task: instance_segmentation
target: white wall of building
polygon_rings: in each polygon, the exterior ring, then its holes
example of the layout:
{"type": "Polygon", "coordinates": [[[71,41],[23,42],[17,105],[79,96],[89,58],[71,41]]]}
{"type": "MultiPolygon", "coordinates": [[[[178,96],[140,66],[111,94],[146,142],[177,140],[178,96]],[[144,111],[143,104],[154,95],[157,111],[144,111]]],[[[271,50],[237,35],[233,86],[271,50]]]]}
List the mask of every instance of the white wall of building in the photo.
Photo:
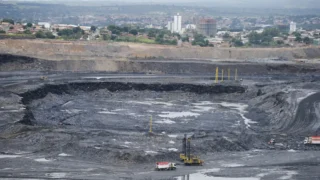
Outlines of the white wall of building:
{"type": "Polygon", "coordinates": [[[181,32],[182,26],[182,18],[179,14],[178,12],[178,14],[174,16],[173,31],[179,33],[181,32]]]}
{"type": "Polygon", "coordinates": [[[296,31],[297,31],[296,23],[295,22],[291,22],[290,25],[290,33],[292,33],[296,31]]]}
{"type": "Polygon", "coordinates": [[[51,24],[47,22],[38,22],[38,25],[43,26],[47,29],[50,29],[51,28],[51,24]]]}
{"type": "Polygon", "coordinates": [[[169,30],[172,34],[174,30],[173,26],[174,26],[172,21],[169,21],[167,27],[168,31],[169,30]]]}

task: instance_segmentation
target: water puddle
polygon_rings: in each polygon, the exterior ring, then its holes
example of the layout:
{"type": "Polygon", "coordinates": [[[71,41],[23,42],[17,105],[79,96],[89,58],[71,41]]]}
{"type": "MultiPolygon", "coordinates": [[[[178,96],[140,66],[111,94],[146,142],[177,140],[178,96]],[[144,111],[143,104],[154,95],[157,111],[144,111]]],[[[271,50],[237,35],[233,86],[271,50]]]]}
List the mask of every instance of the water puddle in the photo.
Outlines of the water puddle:
{"type": "Polygon", "coordinates": [[[17,158],[22,156],[19,155],[0,155],[0,159],[5,158],[17,158]]]}
{"type": "Polygon", "coordinates": [[[177,123],[173,121],[168,119],[162,119],[164,120],[159,120],[155,121],[155,123],[160,124],[173,124],[177,123]]]}
{"type": "Polygon", "coordinates": [[[187,112],[163,112],[159,115],[158,116],[165,118],[173,118],[188,117],[192,116],[195,117],[200,116],[200,114],[199,113],[195,113],[186,111],[187,112]]]}

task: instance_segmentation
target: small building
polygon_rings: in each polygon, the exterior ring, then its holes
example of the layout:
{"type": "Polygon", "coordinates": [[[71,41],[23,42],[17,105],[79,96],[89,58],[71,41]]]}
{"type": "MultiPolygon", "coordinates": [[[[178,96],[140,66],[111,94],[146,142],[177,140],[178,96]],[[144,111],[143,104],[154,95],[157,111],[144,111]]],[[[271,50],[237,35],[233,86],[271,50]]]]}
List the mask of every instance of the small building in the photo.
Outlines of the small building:
{"type": "Polygon", "coordinates": [[[1,22],[1,25],[7,26],[12,25],[8,22],[1,22]]]}
{"type": "Polygon", "coordinates": [[[276,41],[281,41],[285,40],[281,37],[273,37],[273,41],[278,42],[276,41]]]}
{"type": "Polygon", "coordinates": [[[296,37],[294,36],[288,36],[288,42],[291,43],[295,42],[296,37]]]}
{"type": "Polygon", "coordinates": [[[320,45],[320,39],[314,39],[313,42],[314,45],[320,45]]]}
{"type": "Polygon", "coordinates": [[[42,26],[46,29],[50,29],[51,28],[51,24],[48,22],[38,22],[38,25],[41,26],[42,26]]]}

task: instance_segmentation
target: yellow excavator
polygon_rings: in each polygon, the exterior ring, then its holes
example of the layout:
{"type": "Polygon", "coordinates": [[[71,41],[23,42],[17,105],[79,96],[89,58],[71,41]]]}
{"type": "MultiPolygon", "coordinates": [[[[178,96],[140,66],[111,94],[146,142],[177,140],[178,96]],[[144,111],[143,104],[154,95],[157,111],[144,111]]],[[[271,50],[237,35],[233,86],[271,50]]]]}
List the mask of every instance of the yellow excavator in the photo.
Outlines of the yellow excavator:
{"type": "Polygon", "coordinates": [[[180,160],[184,162],[185,165],[203,165],[204,161],[199,158],[196,156],[191,154],[191,138],[187,138],[187,136],[185,133],[182,143],[182,151],[180,155],[180,160]]]}

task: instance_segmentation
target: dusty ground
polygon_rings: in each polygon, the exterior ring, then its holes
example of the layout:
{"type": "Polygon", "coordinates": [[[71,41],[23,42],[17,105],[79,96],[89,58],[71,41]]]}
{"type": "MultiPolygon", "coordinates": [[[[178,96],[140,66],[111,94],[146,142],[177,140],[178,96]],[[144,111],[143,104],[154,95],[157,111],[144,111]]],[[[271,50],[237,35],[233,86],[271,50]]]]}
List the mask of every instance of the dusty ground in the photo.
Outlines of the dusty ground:
{"type": "Polygon", "coordinates": [[[16,40],[7,39],[3,40],[0,40],[0,53],[5,53],[35,57],[37,58],[51,60],[115,60],[138,59],[219,59],[235,59],[239,60],[264,59],[268,58],[269,59],[293,60],[298,59],[320,59],[320,51],[319,47],[291,48],[217,48],[183,47],[156,45],[129,43],[97,42],[75,41],[45,40],[16,40]]]}

